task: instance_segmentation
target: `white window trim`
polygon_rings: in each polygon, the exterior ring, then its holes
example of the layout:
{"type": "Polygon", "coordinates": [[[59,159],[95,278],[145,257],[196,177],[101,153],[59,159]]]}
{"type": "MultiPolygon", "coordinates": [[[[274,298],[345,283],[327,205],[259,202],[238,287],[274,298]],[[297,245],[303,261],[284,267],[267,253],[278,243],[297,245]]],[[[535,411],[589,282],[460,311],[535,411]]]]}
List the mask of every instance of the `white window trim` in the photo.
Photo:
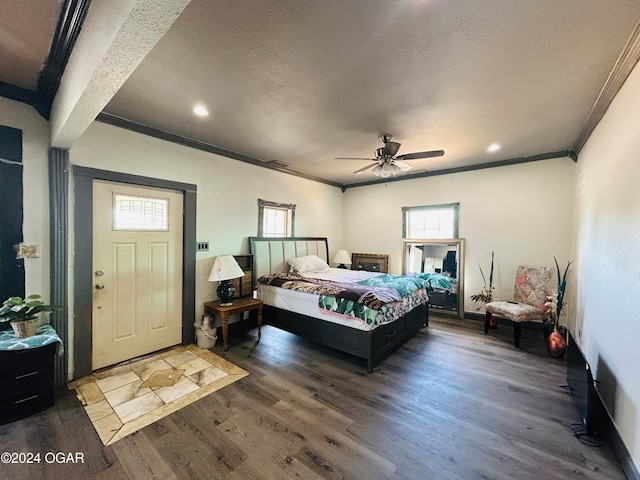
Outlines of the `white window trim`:
{"type": "Polygon", "coordinates": [[[427,210],[437,210],[449,208],[453,210],[453,238],[459,238],[459,227],[458,223],[459,215],[459,202],[446,204],[427,205],[410,207],[402,207],[402,230],[403,238],[410,239],[407,229],[407,213],[412,211],[427,210]]]}

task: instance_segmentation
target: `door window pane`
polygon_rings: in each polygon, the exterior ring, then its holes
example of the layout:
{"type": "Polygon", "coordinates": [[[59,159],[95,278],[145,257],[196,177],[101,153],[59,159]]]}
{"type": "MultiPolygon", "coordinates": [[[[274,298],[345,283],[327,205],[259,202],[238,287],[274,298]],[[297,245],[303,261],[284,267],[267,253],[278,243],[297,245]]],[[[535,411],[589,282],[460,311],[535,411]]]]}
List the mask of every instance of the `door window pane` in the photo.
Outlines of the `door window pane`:
{"type": "Polygon", "coordinates": [[[169,203],[169,199],[131,196],[116,193],[114,196],[114,205],[113,230],[140,231],[168,231],[169,218],[168,220],[169,203]]]}

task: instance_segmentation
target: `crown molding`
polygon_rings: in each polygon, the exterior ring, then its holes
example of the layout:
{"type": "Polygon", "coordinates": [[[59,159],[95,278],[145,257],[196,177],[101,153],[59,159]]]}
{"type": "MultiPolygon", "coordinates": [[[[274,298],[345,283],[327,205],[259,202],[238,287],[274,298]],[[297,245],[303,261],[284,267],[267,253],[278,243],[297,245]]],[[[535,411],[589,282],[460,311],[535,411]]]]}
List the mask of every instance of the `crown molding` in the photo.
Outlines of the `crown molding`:
{"type": "Polygon", "coordinates": [[[343,184],[289,169],[289,167],[279,162],[265,161],[246,155],[228,150],[222,148],[214,145],[157,129],[109,114],[103,112],[99,114],[96,120],[100,122],[152,137],[211,153],[283,173],[332,186],[343,188],[343,184]]]}
{"type": "Polygon", "coordinates": [[[391,177],[363,182],[343,185],[343,191],[350,188],[408,180],[420,178],[437,176],[500,167],[514,165],[531,162],[566,157],[570,158],[577,163],[577,154],[571,149],[534,155],[508,159],[458,167],[431,171],[427,171],[413,174],[404,175],[397,177],[391,177]]]}
{"type": "Polygon", "coordinates": [[[613,67],[593,106],[581,131],[572,149],[579,154],[581,150],[601,120],[624,83],[640,59],[640,20],[636,25],[631,35],[613,67]]]}

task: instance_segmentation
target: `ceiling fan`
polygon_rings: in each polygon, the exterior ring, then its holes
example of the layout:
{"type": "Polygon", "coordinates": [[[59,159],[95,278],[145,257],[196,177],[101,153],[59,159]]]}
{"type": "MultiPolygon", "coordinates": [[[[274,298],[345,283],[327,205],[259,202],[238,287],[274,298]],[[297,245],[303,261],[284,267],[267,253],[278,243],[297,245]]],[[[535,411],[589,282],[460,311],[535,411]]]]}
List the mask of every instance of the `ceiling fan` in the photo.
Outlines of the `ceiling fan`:
{"type": "Polygon", "coordinates": [[[355,171],[354,174],[360,174],[371,169],[376,176],[387,177],[394,175],[400,171],[405,171],[409,170],[413,167],[404,161],[410,160],[444,156],[444,150],[439,150],[411,153],[396,156],[401,144],[397,142],[392,142],[392,134],[383,134],[378,137],[384,146],[375,150],[375,154],[376,158],[361,158],[347,157],[335,158],[342,160],[369,160],[375,163],[355,171]]]}

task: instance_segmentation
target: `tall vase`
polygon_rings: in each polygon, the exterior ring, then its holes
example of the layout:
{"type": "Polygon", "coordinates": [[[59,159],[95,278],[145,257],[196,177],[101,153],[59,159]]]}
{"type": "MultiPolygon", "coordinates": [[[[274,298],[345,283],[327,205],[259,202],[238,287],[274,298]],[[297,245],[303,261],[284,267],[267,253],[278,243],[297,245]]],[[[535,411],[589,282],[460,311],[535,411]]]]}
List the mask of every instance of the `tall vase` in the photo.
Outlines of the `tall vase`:
{"type": "Polygon", "coordinates": [[[554,328],[552,332],[547,336],[546,341],[546,347],[549,355],[553,358],[562,359],[566,352],[567,346],[566,341],[563,335],[559,332],[557,328],[554,328]]]}
{"type": "Polygon", "coordinates": [[[546,342],[550,334],[555,330],[555,326],[554,323],[548,322],[544,322],[542,328],[545,341],[546,342]]]}

